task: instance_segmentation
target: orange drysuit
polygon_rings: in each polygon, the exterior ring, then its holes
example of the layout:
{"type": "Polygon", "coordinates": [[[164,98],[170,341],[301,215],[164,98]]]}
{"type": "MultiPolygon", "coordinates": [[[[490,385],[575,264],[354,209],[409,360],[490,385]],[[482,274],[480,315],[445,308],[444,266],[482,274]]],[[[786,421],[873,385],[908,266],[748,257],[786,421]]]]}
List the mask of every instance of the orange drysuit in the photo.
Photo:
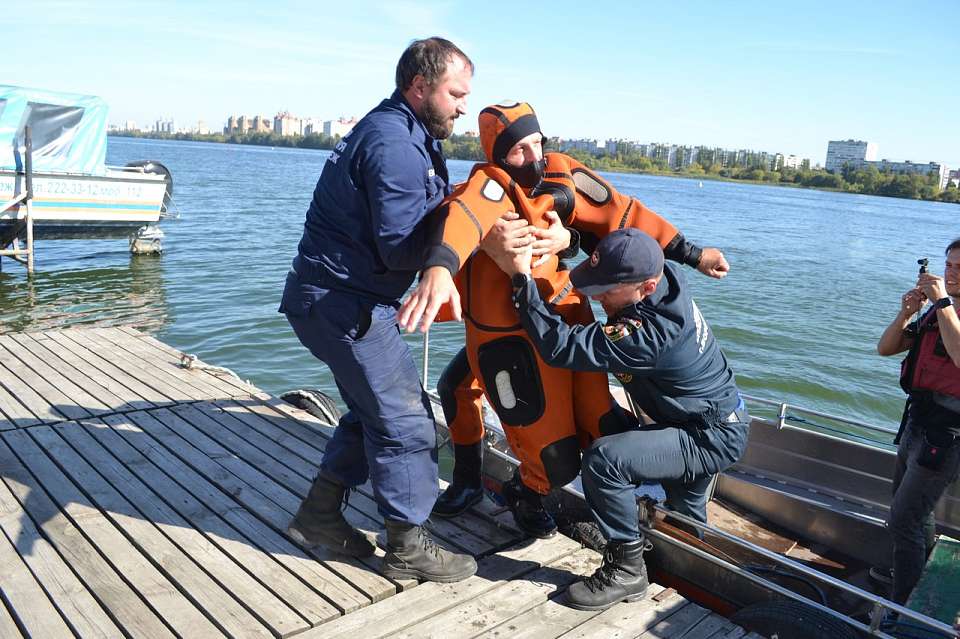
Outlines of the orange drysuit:
{"type": "MultiPolygon", "coordinates": [[[[557,153],[545,154],[541,180],[532,188],[520,186],[499,158],[529,132],[540,130],[532,110],[526,103],[486,107],[479,116],[481,143],[490,162],[476,165],[467,180],[458,186],[439,208],[437,233],[426,260],[427,266],[444,265],[455,275],[466,326],[466,349],[471,373],[457,383],[455,415],[449,426],[454,444],[474,444],[483,437],[480,395],[484,392],[503,425],[508,442],[520,461],[522,483],[541,494],[572,481],[580,471],[580,451],[599,436],[620,431],[631,424],[610,394],[606,374],[579,372],[546,366],[526,336],[512,302],[510,278],[483,252],[475,252],[481,240],[500,217],[512,210],[535,226],[547,228],[546,212],[556,210],[565,226],[575,229],[590,247],[613,230],[629,227],[644,230],[665,247],[682,237],[674,226],[633,198],[619,193],[605,181],[572,157],[557,153]]],[[[588,300],[572,288],[565,265],[554,255],[532,272],[540,293],[568,323],[587,324],[595,320],[588,300]]]]}

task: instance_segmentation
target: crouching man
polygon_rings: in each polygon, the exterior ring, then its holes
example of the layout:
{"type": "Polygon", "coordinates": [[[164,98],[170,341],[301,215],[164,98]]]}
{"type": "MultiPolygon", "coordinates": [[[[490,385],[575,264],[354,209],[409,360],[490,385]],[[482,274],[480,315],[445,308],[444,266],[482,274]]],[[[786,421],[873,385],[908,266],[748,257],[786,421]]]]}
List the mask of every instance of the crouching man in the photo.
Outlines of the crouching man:
{"type": "Polygon", "coordinates": [[[636,405],[654,422],[629,431],[598,438],[583,455],[582,478],[586,499],[607,543],[602,564],[592,576],[571,585],[566,596],[569,606],[584,610],[602,610],[618,602],[643,598],[648,585],[643,553],[647,544],[639,529],[635,488],[646,481],[661,481],[668,508],[706,523],[706,502],[712,477],[737,461],[745,450],[750,420],[729,365],[691,295],[679,267],[666,262],[657,241],[636,228],[616,231],[602,239],[590,257],[572,271],[569,279],[579,291],[602,305],[608,320],[585,325],[568,325],[540,296],[530,273],[530,255],[520,250],[498,254],[496,263],[512,278],[514,299],[522,324],[546,364],[575,370],[611,372],[622,382],[636,405]]]}

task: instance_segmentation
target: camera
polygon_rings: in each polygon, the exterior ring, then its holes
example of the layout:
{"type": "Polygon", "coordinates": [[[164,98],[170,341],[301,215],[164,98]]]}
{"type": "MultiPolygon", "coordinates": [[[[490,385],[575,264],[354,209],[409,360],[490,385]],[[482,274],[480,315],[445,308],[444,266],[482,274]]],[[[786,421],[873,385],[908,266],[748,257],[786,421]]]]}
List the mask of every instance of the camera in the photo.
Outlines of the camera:
{"type": "Polygon", "coordinates": [[[922,258],[917,260],[917,262],[920,267],[919,274],[924,274],[928,272],[929,258],[922,258]]]}

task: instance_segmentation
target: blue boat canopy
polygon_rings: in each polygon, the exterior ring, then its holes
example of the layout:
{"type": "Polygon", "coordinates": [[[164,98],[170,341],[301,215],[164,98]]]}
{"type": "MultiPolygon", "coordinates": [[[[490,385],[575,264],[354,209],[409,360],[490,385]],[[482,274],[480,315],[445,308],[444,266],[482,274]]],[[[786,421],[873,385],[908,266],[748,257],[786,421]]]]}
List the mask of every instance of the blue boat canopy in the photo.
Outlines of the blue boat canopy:
{"type": "Polygon", "coordinates": [[[33,170],[103,175],[105,171],[107,107],[103,99],[93,96],[54,92],[0,84],[0,169],[23,169],[24,128],[29,125],[31,129],[33,170]]]}

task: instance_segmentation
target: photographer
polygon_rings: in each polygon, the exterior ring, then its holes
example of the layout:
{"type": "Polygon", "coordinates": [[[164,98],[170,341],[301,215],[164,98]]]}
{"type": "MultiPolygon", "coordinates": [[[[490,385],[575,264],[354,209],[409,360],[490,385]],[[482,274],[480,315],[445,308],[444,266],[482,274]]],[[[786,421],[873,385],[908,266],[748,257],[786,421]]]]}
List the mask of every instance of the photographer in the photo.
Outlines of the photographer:
{"type": "Polygon", "coordinates": [[[926,557],[934,542],[935,524],[933,511],[942,494],[957,477],[960,470],[960,321],[957,314],[957,305],[960,300],[960,237],[947,246],[944,277],[926,272],[926,260],[922,260],[917,285],[903,294],[899,313],[882,334],[877,347],[878,353],[884,356],[909,351],[901,367],[901,385],[908,394],[903,421],[895,443],[899,444],[893,483],[893,497],[890,510],[889,527],[893,542],[893,581],[890,599],[898,603],[905,603],[921,574],[926,557]],[[932,306],[914,322],[909,322],[928,300],[932,306]]]}

